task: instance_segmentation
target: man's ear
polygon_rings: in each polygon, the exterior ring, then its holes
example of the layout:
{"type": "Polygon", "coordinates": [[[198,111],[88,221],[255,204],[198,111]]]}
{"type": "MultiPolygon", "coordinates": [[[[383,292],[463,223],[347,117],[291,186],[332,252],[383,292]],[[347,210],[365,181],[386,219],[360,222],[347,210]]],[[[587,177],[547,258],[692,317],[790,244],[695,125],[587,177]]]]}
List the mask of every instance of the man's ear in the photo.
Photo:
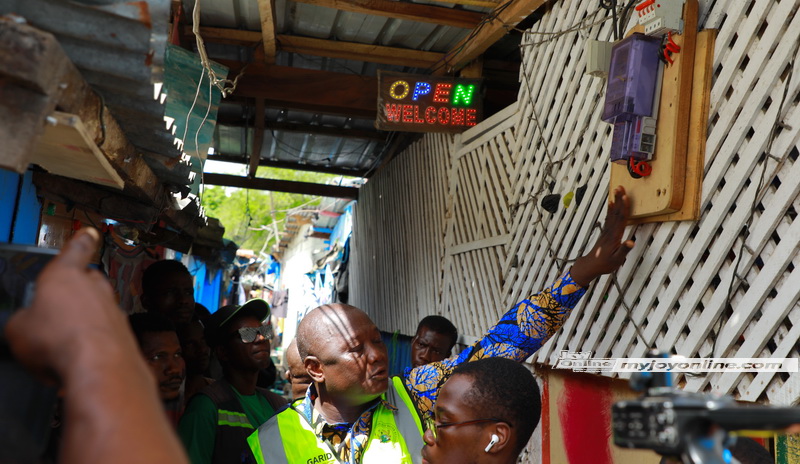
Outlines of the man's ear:
{"type": "MultiPolygon", "coordinates": [[[[515,445],[516,438],[512,431],[510,425],[504,422],[498,422],[487,428],[488,433],[486,435],[490,436],[492,435],[496,435],[498,439],[493,446],[489,449],[488,453],[493,454],[497,454],[503,452],[507,452],[513,449],[515,445]]],[[[484,445],[488,445],[492,438],[489,438],[484,445]]]]}
{"type": "Polygon", "coordinates": [[[310,355],[304,359],[304,366],[309,375],[314,383],[322,383],[325,379],[324,372],[322,368],[322,363],[316,356],[310,355]]]}

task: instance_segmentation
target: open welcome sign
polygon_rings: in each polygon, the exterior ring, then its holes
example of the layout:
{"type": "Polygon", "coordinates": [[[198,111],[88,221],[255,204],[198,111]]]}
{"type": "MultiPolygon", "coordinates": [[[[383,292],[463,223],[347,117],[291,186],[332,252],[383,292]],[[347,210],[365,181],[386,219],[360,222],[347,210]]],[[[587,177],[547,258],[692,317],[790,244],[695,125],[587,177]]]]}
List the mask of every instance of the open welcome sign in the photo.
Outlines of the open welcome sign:
{"type": "Polygon", "coordinates": [[[383,130],[422,132],[461,132],[475,125],[482,120],[482,79],[450,78],[405,74],[379,71],[378,113],[376,127],[383,130]]]}

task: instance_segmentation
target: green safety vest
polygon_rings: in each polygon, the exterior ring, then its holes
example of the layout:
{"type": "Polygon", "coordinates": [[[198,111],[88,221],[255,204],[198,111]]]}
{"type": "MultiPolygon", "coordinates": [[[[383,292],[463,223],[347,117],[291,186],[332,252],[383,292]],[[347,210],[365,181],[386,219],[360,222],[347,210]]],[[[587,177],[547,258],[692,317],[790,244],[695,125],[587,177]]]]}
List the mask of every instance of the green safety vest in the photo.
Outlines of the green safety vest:
{"type": "MultiPolygon", "coordinates": [[[[360,464],[370,464],[421,463],[421,450],[424,444],[422,438],[423,430],[419,415],[400,377],[393,377],[391,386],[383,398],[389,403],[397,407],[397,411],[393,411],[380,404],[373,413],[372,426],[360,464]]],[[[288,408],[272,418],[251,435],[247,440],[258,464],[308,464],[341,463],[331,446],[318,437],[305,417],[293,408],[288,408]]]]}

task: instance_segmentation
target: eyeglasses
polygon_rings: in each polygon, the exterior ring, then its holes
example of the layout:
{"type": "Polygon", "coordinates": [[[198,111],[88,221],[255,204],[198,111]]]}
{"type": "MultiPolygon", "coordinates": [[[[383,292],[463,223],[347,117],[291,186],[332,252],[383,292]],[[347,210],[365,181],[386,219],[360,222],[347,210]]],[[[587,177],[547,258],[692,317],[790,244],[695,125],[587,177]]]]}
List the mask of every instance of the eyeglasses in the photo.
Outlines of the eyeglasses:
{"type": "Polygon", "coordinates": [[[426,426],[431,432],[433,436],[434,441],[438,441],[438,430],[447,427],[469,425],[483,423],[500,423],[500,422],[508,424],[506,421],[498,419],[480,419],[460,422],[436,424],[436,423],[432,417],[426,417],[426,426]]]}
{"type": "Polygon", "coordinates": [[[265,340],[271,340],[273,337],[273,329],[271,324],[265,324],[258,327],[243,327],[238,329],[237,331],[230,334],[231,337],[238,334],[242,342],[247,344],[255,342],[259,333],[265,340]]]}

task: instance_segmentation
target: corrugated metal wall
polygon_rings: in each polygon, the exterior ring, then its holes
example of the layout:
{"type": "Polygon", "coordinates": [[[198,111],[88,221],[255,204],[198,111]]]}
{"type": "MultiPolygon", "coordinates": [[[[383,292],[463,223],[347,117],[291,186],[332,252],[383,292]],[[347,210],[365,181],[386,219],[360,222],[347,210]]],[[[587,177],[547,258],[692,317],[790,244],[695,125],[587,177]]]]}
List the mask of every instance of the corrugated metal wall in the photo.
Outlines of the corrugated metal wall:
{"type": "Polygon", "coordinates": [[[368,312],[381,329],[390,332],[397,330],[404,334],[413,334],[419,319],[429,314],[435,314],[440,306],[444,233],[446,217],[447,171],[449,164],[449,154],[453,147],[451,136],[433,135],[425,138],[397,157],[389,167],[375,175],[362,189],[362,193],[354,211],[354,227],[351,241],[350,302],[368,312]]]}
{"type": "MultiPolygon", "coordinates": [[[[464,333],[479,336],[510,304],[550,283],[593,243],[604,215],[609,179],[610,126],[600,121],[603,80],[585,75],[584,53],[587,38],[611,39],[611,25],[595,2],[568,0],[557,2],[523,39],[524,60],[518,106],[495,120],[468,131],[450,145],[443,136],[429,135],[400,156],[362,188],[356,210],[352,268],[352,302],[369,310],[382,330],[411,333],[420,317],[436,312],[452,318],[464,333]],[[543,211],[538,202],[551,191],[562,194],[587,186],[581,205],[560,206],[554,215],[543,211]]],[[[700,221],[642,225],[635,229],[637,245],[617,277],[598,280],[555,339],[536,354],[537,362],[553,363],[560,349],[594,352],[595,357],[637,357],[646,351],[623,307],[629,306],[648,343],[690,357],[799,357],[800,319],[797,248],[800,244],[799,208],[800,68],[797,52],[800,41],[800,0],[704,1],[700,1],[700,27],[720,30],[716,42],[700,221]]],[[[688,390],[732,393],[744,399],[789,404],[800,398],[800,375],[744,374],[727,373],[687,378],[688,390]]]]}

